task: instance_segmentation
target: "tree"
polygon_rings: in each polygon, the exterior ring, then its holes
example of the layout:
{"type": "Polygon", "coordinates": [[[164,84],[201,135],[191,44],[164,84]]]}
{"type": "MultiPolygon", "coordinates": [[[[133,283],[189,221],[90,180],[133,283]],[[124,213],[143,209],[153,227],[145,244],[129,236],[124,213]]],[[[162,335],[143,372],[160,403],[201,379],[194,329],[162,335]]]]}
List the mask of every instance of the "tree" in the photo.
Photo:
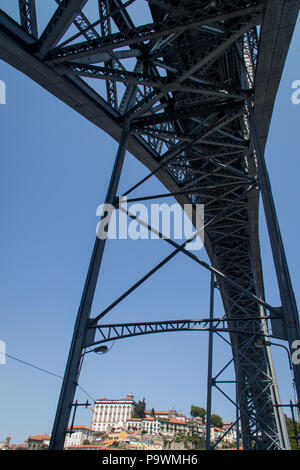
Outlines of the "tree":
{"type": "Polygon", "coordinates": [[[86,438],[83,442],[83,445],[89,445],[90,443],[91,442],[87,439],[86,438]]]}
{"type": "Polygon", "coordinates": [[[192,405],[191,408],[190,413],[192,417],[200,417],[204,420],[202,421],[205,422],[206,410],[203,408],[198,406],[192,405]]]}
{"type": "Polygon", "coordinates": [[[294,422],[293,419],[289,418],[285,415],[286,424],[287,426],[287,430],[291,448],[291,450],[300,450],[300,423],[298,422],[294,422]]]}
{"type": "Polygon", "coordinates": [[[219,415],[215,414],[212,414],[211,417],[211,425],[218,428],[222,428],[223,427],[223,423],[222,419],[219,415]]]}
{"type": "Polygon", "coordinates": [[[144,397],[142,401],[138,401],[138,403],[136,407],[134,412],[134,416],[135,418],[144,419],[145,417],[145,410],[146,406],[145,399],[144,397]]]}
{"type": "Polygon", "coordinates": [[[155,414],[155,411],[153,407],[151,410],[151,416],[153,417],[157,416],[155,414]]]}
{"type": "Polygon", "coordinates": [[[193,443],[195,451],[196,450],[204,450],[205,448],[205,437],[195,436],[191,438],[192,443],[193,443]]]}

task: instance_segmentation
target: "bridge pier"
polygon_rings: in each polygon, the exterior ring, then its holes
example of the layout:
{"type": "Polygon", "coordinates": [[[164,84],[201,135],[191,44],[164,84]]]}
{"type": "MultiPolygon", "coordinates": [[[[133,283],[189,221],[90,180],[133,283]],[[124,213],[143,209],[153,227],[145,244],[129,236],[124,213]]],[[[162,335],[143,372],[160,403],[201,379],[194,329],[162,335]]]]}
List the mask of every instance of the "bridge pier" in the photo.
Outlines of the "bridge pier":
{"type": "MultiPolygon", "coordinates": [[[[85,284],[77,317],[65,372],[54,423],[49,448],[51,450],[62,450],[64,445],[65,436],[73,403],[80,372],[82,357],[82,352],[85,348],[91,310],[100,269],[106,242],[106,238],[101,239],[97,236],[94,247],[85,284]]],[[[125,157],[130,128],[130,123],[125,123],[120,143],[118,149],[105,202],[112,205],[116,197],[122,169],[125,157]]],[[[104,231],[104,227],[101,227],[100,221],[100,232],[104,231]]]]}

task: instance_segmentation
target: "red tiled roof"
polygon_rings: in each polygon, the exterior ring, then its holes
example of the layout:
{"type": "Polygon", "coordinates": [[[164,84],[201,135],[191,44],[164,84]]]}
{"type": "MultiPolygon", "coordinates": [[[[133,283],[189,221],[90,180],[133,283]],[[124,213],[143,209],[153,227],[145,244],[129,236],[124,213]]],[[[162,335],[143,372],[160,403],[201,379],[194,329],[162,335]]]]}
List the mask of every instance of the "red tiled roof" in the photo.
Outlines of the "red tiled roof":
{"type": "MultiPolygon", "coordinates": [[[[84,429],[89,431],[93,431],[92,429],[87,427],[88,426],[82,425],[75,425],[77,426],[73,426],[73,429],[84,429]]],[[[69,430],[72,428],[69,426],[68,425],[68,430],[69,430]]]]}
{"type": "Polygon", "coordinates": [[[44,440],[50,440],[51,436],[47,435],[36,435],[34,436],[29,436],[28,440],[35,440],[39,441],[44,440]]]}
{"type": "Polygon", "coordinates": [[[185,421],[172,418],[168,421],[175,424],[180,424],[184,425],[186,424],[185,421]]]}
{"type": "MultiPolygon", "coordinates": [[[[169,411],[160,411],[154,410],[155,414],[155,415],[160,414],[162,414],[169,415],[169,411]]],[[[145,414],[147,415],[153,413],[153,411],[151,410],[145,410],[145,414]]]]}
{"type": "Polygon", "coordinates": [[[108,451],[115,450],[120,450],[120,449],[109,447],[105,447],[97,445],[76,445],[74,446],[68,446],[65,448],[70,449],[79,449],[77,450],[84,449],[91,449],[106,450],[110,450],[108,451]]]}
{"type": "Polygon", "coordinates": [[[102,446],[96,445],[74,445],[70,446],[67,446],[67,448],[99,448],[102,446]]]}

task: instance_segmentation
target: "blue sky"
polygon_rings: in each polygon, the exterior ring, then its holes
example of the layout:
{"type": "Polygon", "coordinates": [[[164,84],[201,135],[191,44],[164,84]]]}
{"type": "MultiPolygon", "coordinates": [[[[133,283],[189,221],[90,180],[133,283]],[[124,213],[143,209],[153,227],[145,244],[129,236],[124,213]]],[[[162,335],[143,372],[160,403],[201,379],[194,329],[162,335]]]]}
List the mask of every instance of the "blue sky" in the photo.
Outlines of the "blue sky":
{"type": "MultiPolygon", "coordinates": [[[[0,105],[1,143],[2,152],[0,177],[2,226],[0,252],[1,259],[0,284],[1,340],[6,341],[7,353],[59,375],[63,375],[77,311],[95,237],[96,209],[104,200],[117,146],[113,140],[29,79],[5,63],[0,61],[0,79],[5,81],[7,88],[7,105],[0,105]]],[[[79,383],[92,398],[106,397],[119,398],[132,392],[137,400],[145,397],[148,408],[167,409],[174,407],[188,415],[192,404],[206,407],[206,377],[207,333],[170,333],[118,341],[106,355],[88,354],[85,360],[79,383]]],[[[300,78],[300,25],[298,21],[278,94],[266,150],[266,158],[296,297],[300,299],[298,234],[300,222],[298,218],[299,130],[300,106],[291,103],[292,82],[300,78]]],[[[209,273],[181,253],[152,278],[105,317],[105,322],[138,321],[207,317],[209,309],[209,273]]],[[[61,384],[61,380],[8,358],[6,365],[0,365],[0,442],[11,432],[13,442],[20,443],[30,435],[51,431],[61,384]]],[[[170,247],[162,240],[116,241],[107,242],[92,314],[97,314],[171,251],[170,247]]],[[[261,240],[265,286],[268,303],[280,305],[264,220],[261,214],[261,240]]],[[[273,352],[282,398],[285,403],[294,398],[286,354],[282,348],[274,347],[273,352]]],[[[147,173],[146,169],[127,153],[119,193],[123,192],[147,173]]],[[[229,421],[235,417],[235,409],[216,391],[213,397],[213,411],[229,421]]],[[[229,347],[217,339],[215,346],[215,372],[231,358],[229,347]]],[[[154,178],[136,194],[149,194],[166,192],[154,178]]],[[[90,424],[91,410],[78,410],[77,424],[90,424]]],[[[1,7],[13,14],[12,2],[1,1],[1,7]]],[[[89,398],[81,389],[75,397],[82,402],[89,398]]],[[[216,316],[223,313],[221,302],[216,298],[216,316]]],[[[208,259],[202,249],[201,257],[208,259]]],[[[231,369],[226,377],[233,377],[231,369]]],[[[49,13],[41,9],[41,15],[49,13]]]]}

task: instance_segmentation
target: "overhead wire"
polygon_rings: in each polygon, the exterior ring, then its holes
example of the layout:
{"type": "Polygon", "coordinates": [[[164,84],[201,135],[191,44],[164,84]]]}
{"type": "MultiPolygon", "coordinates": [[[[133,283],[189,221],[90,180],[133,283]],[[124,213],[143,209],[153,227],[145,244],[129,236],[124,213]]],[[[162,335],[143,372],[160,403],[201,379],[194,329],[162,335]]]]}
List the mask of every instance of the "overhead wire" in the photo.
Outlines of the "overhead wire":
{"type": "MultiPolygon", "coordinates": [[[[40,367],[28,362],[18,358],[12,355],[0,351],[0,354],[4,355],[4,356],[14,360],[28,366],[45,373],[52,376],[56,377],[60,379],[63,379],[63,376],[60,375],[40,367]]],[[[93,397],[79,384],[77,384],[78,388],[80,388],[91,400],[95,401],[93,397]]]]}

